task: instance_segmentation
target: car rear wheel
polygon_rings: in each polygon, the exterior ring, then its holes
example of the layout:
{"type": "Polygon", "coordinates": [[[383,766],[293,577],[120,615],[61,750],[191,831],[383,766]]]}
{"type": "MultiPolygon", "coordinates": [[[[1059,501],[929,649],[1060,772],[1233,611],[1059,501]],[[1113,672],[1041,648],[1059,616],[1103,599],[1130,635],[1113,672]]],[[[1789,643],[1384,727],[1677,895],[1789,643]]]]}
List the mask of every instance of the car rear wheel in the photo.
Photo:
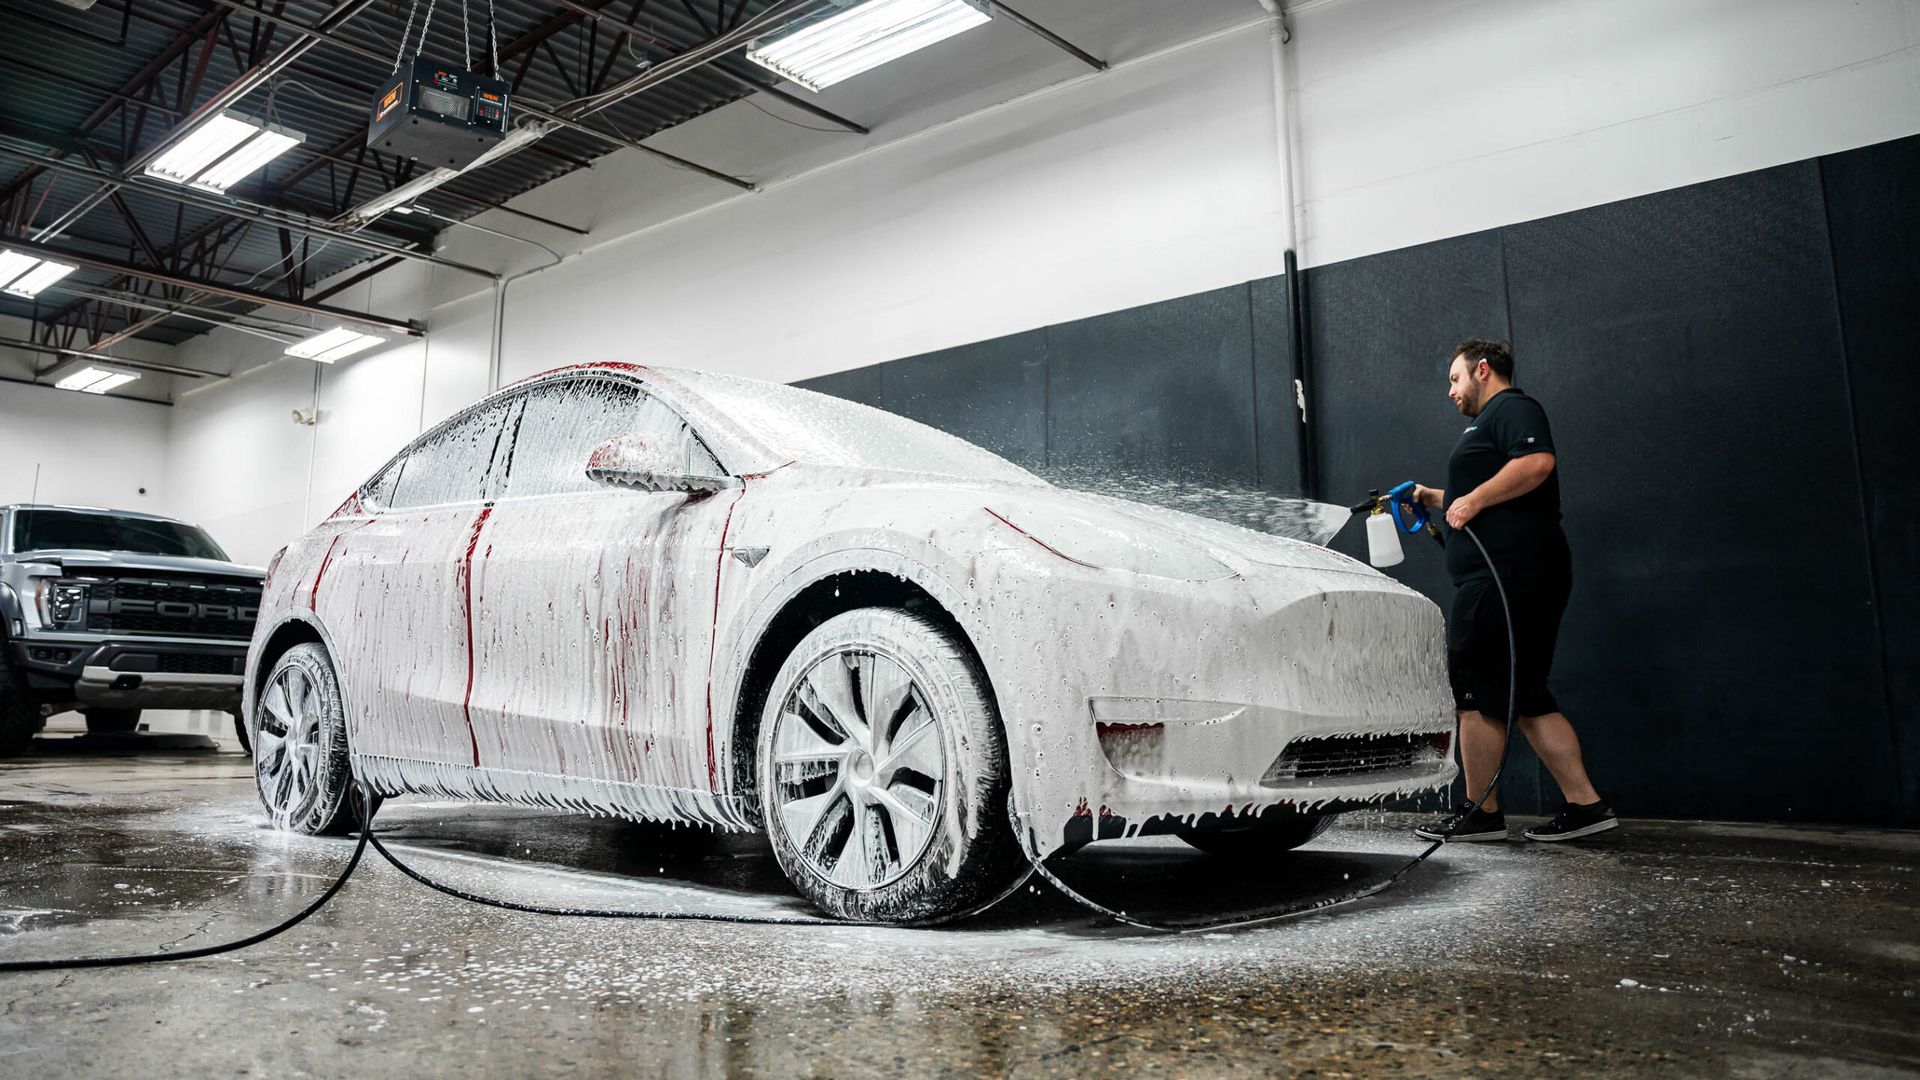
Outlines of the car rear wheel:
{"type": "Polygon", "coordinates": [[[98,734],[112,734],[129,733],[137,731],[142,710],[125,708],[89,708],[82,711],[88,732],[98,734]]]}
{"type": "Polygon", "coordinates": [[[964,914],[1005,888],[1021,858],[1007,816],[1008,771],[1004,737],[984,677],[968,649],[950,631],[919,615],[893,609],[869,608],[843,613],[824,622],[800,642],[773,679],[759,729],[757,774],[764,820],[779,864],[803,895],[831,915],[852,920],[903,923],[934,921],[964,914]]]}
{"type": "Polygon", "coordinates": [[[250,727],[256,785],[266,809],[276,827],[308,834],[343,834],[357,824],[358,804],[352,788],[347,749],[343,695],[331,661],[321,644],[304,643],[293,646],[275,662],[257,699],[250,727]]]}
{"type": "Polygon", "coordinates": [[[1292,816],[1265,818],[1221,828],[1203,830],[1181,828],[1175,833],[1190,845],[1209,854],[1225,857],[1244,857],[1268,855],[1293,849],[1305,844],[1326,831],[1338,815],[1327,814],[1314,816],[1292,816]]]}

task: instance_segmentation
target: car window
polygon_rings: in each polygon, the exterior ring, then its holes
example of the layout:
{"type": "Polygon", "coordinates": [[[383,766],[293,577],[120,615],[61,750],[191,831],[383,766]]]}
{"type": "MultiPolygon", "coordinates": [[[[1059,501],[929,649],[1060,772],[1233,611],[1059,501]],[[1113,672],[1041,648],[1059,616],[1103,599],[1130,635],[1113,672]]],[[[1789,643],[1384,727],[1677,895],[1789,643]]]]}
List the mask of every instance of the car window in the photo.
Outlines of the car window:
{"type": "Polygon", "coordinates": [[[403,458],[388,506],[411,507],[484,500],[488,494],[488,482],[508,406],[504,402],[455,420],[422,440],[403,458]]]}
{"type": "Polygon", "coordinates": [[[652,436],[677,449],[686,472],[712,476],[721,474],[719,466],[682,419],[667,406],[631,385],[603,379],[579,379],[547,384],[526,391],[506,475],[505,497],[519,497],[594,490],[600,486],[586,477],[586,464],[594,449],[615,436],[632,433],[652,436]]]}

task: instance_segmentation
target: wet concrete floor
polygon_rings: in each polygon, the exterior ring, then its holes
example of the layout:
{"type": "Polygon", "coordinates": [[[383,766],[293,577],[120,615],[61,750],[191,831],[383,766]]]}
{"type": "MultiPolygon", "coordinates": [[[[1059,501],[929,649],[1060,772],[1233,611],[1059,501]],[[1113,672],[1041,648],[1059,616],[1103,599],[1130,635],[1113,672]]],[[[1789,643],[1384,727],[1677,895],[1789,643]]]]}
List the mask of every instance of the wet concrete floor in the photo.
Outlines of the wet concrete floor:
{"type": "MultiPolygon", "coordinates": [[[[588,1074],[668,1076],[1045,1075],[1566,1075],[1887,1076],[1920,1074],[1920,941],[1913,888],[1920,832],[1637,821],[1586,847],[1483,843],[1446,848],[1385,895],[1256,929],[1164,936],[1101,923],[1046,886],[1031,887],[970,923],[937,931],[562,919],[489,910],[426,891],[370,855],[332,904],[287,934],[234,955],[130,968],[0,976],[0,1075],[39,1078],[134,1074],[375,1076],[588,1074]]],[[[99,741],[59,718],[37,754],[0,763],[0,960],[189,948],[245,935],[277,922],[323,891],[345,864],[353,843],[268,831],[222,716],[155,714],[169,734],[99,741]]],[[[808,916],[759,838],[657,830],[609,820],[503,807],[400,798],[380,812],[381,835],[420,870],[476,892],[547,904],[808,916]]],[[[1305,851],[1260,866],[1234,865],[1164,839],[1094,846],[1058,864],[1073,886],[1159,919],[1270,908],[1389,871],[1416,849],[1400,815],[1351,818],[1305,851]]]]}

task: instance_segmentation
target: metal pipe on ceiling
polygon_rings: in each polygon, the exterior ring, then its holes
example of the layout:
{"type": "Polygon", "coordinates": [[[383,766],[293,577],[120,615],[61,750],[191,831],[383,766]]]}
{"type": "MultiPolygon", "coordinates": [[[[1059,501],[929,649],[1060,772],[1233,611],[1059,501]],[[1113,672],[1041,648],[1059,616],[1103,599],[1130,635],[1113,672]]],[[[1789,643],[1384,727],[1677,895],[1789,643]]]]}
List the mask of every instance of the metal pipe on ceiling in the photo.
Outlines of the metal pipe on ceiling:
{"type": "MultiPolygon", "coordinates": [[[[310,40],[297,40],[242,73],[232,82],[215,93],[158,141],[126,162],[97,189],[45,227],[36,231],[32,238],[42,241],[56,237],[104,202],[149,164],[207,119],[236,102],[313,48],[316,43],[310,40]]],[[[324,33],[340,27],[371,5],[374,0],[344,0],[322,18],[319,29],[324,33]]]]}
{"type": "MultiPolygon", "coordinates": [[[[752,183],[616,134],[588,126],[535,102],[516,97],[514,106],[518,111],[598,139],[607,145],[639,151],[679,167],[693,171],[744,190],[756,190],[752,183]]],[[[371,49],[332,35],[324,29],[252,7],[239,0],[204,0],[209,3],[233,10],[287,29],[315,43],[323,43],[374,61],[384,66],[391,63],[391,57],[383,56],[371,49]]]]}
{"type": "Polygon", "coordinates": [[[995,15],[1004,15],[1011,21],[1060,49],[1072,55],[1095,70],[1103,71],[1108,69],[1107,63],[1072,44],[1057,34],[998,0],[990,0],[989,6],[995,15]]]}
{"type": "Polygon", "coordinates": [[[52,247],[28,240],[10,240],[5,243],[8,248],[40,257],[243,301],[379,328],[411,336],[421,336],[424,330],[415,322],[364,312],[359,312],[272,295],[243,288],[134,266],[116,261],[52,247]]]}
{"type": "Polygon", "coordinates": [[[225,379],[225,375],[156,362],[114,356],[8,337],[0,337],[0,346],[45,354],[93,360],[164,374],[194,378],[206,378],[225,379]]]}
{"type": "Polygon", "coordinates": [[[106,183],[96,194],[102,202],[119,189],[129,189],[209,211],[307,235],[317,236],[370,251],[430,263],[491,279],[497,276],[494,272],[354,232],[290,211],[253,205],[175,185],[129,179],[109,171],[69,161],[41,151],[25,149],[13,144],[21,140],[0,139],[0,153],[32,162],[44,168],[106,183]]]}
{"type": "MultiPolygon", "coordinates": [[[[869,128],[832,112],[815,103],[780,89],[771,82],[737,72],[714,63],[707,69],[741,87],[766,94],[856,134],[870,134],[869,128]]],[[[635,38],[671,54],[686,52],[685,45],[660,36],[655,32],[632,26],[603,11],[589,7],[575,0],[551,0],[560,7],[596,21],[609,30],[623,36],[635,38]]]]}

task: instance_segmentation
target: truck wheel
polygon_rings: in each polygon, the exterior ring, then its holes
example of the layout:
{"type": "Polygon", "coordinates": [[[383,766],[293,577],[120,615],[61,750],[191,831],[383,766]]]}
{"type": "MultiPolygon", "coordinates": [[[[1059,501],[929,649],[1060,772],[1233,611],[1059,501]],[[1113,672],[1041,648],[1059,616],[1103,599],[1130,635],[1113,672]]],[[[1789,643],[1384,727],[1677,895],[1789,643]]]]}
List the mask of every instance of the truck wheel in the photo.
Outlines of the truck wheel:
{"type": "Polygon", "coordinates": [[[40,728],[42,720],[37,707],[22,681],[18,679],[4,655],[0,655],[0,757],[10,757],[25,751],[40,728]]]}
{"type": "Polygon", "coordinates": [[[1204,830],[1182,828],[1176,830],[1176,835],[1193,847],[1212,855],[1227,857],[1256,857],[1291,850],[1308,842],[1328,829],[1338,814],[1263,819],[1224,828],[1204,830]]]}
{"type": "Polygon", "coordinates": [[[102,734],[130,733],[137,730],[142,710],[125,708],[89,708],[82,711],[89,733],[102,734]]]}
{"type": "Polygon", "coordinates": [[[1021,860],[1007,815],[1008,765],[1003,733],[984,676],[963,642],[929,619],[903,611],[868,607],[833,616],[805,637],[781,666],[770,688],[758,735],[757,775],[763,816],[778,862],[800,893],[837,918],[898,923],[928,922],[962,915],[1004,888],[1021,860]]]}
{"type": "Polygon", "coordinates": [[[319,643],[302,643],[289,648],[274,664],[257,699],[251,728],[256,786],[275,827],[308,834],[343,834],[358,824],[358,800],[353,793],[346,738],[345,705],[341,688],[328,654],[319,643]]]}

